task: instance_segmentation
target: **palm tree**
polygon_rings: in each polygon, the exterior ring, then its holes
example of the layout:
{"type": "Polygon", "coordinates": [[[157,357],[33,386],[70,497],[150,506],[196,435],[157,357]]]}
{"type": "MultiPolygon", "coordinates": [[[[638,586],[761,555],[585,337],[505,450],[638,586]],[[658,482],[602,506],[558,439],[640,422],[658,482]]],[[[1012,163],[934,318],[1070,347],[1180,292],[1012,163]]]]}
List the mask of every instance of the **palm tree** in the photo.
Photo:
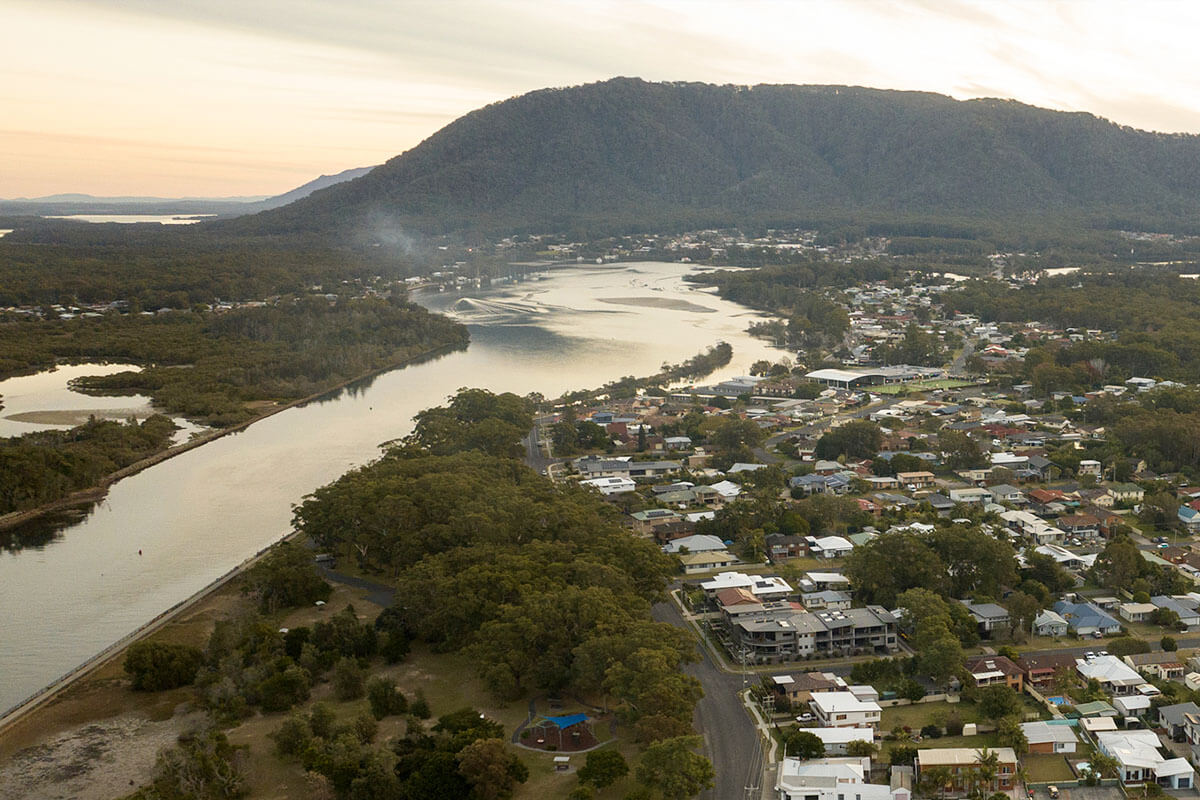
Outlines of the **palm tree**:
{"type": "Polygon", "coordinates": [[[996,779],[999,773],[999,760],[996,752],[985,747],[976,752],[978,766],[975,770],[979,780],[989,792],[994,790],[996,785],[996,779]]]}
{"type": "Polygon", "coordinates": [[[1098,750],[1091,755],[1090,764],[1092,769],[1100,778],[1111,777],[1120,777],[1121,764],[1117,759],[1098,750]]]}

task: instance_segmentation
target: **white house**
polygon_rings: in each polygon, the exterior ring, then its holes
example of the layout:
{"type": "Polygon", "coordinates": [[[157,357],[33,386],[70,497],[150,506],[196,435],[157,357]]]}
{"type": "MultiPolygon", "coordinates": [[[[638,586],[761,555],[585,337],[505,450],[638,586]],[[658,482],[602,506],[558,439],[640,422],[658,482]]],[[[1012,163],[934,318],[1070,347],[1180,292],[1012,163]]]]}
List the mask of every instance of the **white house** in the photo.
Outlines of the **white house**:
{"type": "Polygon", "coordinates": [[[804,728],[805,731],[814,735],[821,739],[825,746],[825,755],[846,755],[846,748],[849,743],[855,741],[863,741],[874,744],[876,734],[873,728],[845,727],[817,727],[815,728],[804,728]]]}
{"type": "Polygon", "coordinates": [[[1151,698],[1142,694],[1136,694],[1113,698],[1113,705],[1122,716],[1127,717],[1137,717],[1145,714],[1151,708],[1151,698]]]}
{"type": "Polygon", "coordinates": [[[819,723],[825,727],[875,727],[879,723],[881,716],[881,708],[876,702],[862,700],[850,691],[814,693],[809,704],[819,723]]]}
{"type": "Polygon", "coordinates": [[[904,788],[891,789],[888,785],[867,783],[871,764],[869,758],[831,758],[808,760],[787,757],[780,765],[776,780],[777,796],[779,800],[911,800],[911,790],[904,788]]]}
{"type": "Polygon", "coordinates": [[[1076,669],[1085,680],[1095,678],[1107,692],[1115,696],[1135,694],[1138,686],[1146,682],[1142,676],[1116,656],[1106,655],[1085,659],[1076,659],[1076,669]]]}
{"type": "Polygon", "coordinates": [[[1157,734],[1149,730],[1134,730],[1099,732],[1096,737],[1099,749],[1119,762],[1122,781],[1128,785],[1153,782],[1167,789],[1188,789],[1194,786],[1194,770],[1185,758],[1165,759],[1159,751],[1160,744],[1157,734]]]}
{"type": "Polygon", "coordinates": [[[828,559],[848,557],[853,548],[853,544],[845,538],[840,536],[810,537],[806,537],[810,552],[814,557],[828,559]]]}
{"type": "Polygon", "coordinates": [[[581,480],[579,484],[596,489],[603,495],[610,495],[620,493],[631,492],[636,489],[636,484],[632,479],[625,477],[602,477],[590,479],[581,480]]]}

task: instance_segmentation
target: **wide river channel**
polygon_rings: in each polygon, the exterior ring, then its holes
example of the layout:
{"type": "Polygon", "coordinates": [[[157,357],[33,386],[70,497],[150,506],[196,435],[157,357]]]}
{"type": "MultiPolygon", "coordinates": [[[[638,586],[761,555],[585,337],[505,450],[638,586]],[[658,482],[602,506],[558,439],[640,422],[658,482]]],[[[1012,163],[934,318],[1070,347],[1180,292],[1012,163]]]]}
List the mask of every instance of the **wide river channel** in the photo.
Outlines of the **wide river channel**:
{"type": "Polygon", "coordinates": [[[470,326],[469,349],[386,373],[325,398],[276,415],[118,482],[85,519],[59,523],[53,530],[1,540],[0,559],[0,715],[289,532],[293,505],[313,490],[379,455],[379,444],[410,432],[414,413],[443,401],[462,386],[555,396],[569,389],[594,387],[621,376],[654,374],[664,362],[678,363],[723,339],[733,346],[733,361],[713,378],[744,374],[754,360],[786,355],[744,332],[759,315],[683,282],[688,265],[644,262],[554,269],[534,279],[479,290],[424,293],[415,299],[470,326]]]}

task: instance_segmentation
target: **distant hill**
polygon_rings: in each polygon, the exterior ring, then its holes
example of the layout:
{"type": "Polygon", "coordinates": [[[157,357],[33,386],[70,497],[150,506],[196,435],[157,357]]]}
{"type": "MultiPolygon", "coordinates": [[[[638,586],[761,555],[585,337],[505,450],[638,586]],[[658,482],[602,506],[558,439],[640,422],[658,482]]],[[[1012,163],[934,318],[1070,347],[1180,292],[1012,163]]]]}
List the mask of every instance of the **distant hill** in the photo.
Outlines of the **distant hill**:
{"type": "Polygon", "coordinates": [[[248,203],[238,211],[242,214],[255,213],[283,206],[306,197],[315,191],[367,175],[375,166],[348,169],[333,175],[323,175],[296,188],[282,194],[248,203]]]}
{"type": "Polygon", "coordinates": [[[137,214],[214,214],[224,217],[234,217],[276,208],[306,197],[314,191],[365,175],[375,167],[351,168],[333,175],[323,175],[283,194],[272,196],[202,198],[198,197],[173,198],[128,196],[106,197],[75,193],[69,193],[33,198],[0,199],[0,215],[137,214]]]}
{"type": "Polygon", "coordinates": [[[992,219],[1155,220],[1179,223],[1200,212],[1200,137],[1137,131],[1085,113],[1064,113],[996,99],[961,101],[935,94],[832,86],[720,86],[692,83],[655,83],[622,78],[573,88],[541,90],[479,109],[448,125],[416,147],[355,180],[318,191],[298,202],[229,224],[248,232],[319,231],[368,235],[395,226],[431,231],[466,229],[494,231],[657,229],[678,225],[709,225],[835,217],[992,219]]]}

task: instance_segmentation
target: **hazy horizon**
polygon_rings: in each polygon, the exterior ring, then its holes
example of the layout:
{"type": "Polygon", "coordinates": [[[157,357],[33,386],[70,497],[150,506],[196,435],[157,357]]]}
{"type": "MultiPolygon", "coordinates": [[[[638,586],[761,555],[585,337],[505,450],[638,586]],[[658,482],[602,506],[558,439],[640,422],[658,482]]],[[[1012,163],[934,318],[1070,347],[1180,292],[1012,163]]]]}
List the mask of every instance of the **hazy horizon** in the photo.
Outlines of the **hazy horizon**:
{"type": "Polygon", "coordinates": [[[382,162],[405,151],[468,111],[539,88],[587,83],[619,76],[721,83],[845,84],[943,93],[957,98],[1002,97],[1053,109],[1089,112],[1132,127],[1169,132],[1200,133],[1200,79],[1191,68],[1194,32],[1200,29],[1200,8],[1179,2],[1020,2],[827,0],[722,2],[659,0],[536,3],[514,0],[450,0],[443,3],[309,0],[256,2],[0,0],[6,108],[10,109],[0,134],[8,158],[0,169],[0,198],[37,197],[70,192],[106,196],[215,197],[276,195],[322,175],[382,162]]]}

